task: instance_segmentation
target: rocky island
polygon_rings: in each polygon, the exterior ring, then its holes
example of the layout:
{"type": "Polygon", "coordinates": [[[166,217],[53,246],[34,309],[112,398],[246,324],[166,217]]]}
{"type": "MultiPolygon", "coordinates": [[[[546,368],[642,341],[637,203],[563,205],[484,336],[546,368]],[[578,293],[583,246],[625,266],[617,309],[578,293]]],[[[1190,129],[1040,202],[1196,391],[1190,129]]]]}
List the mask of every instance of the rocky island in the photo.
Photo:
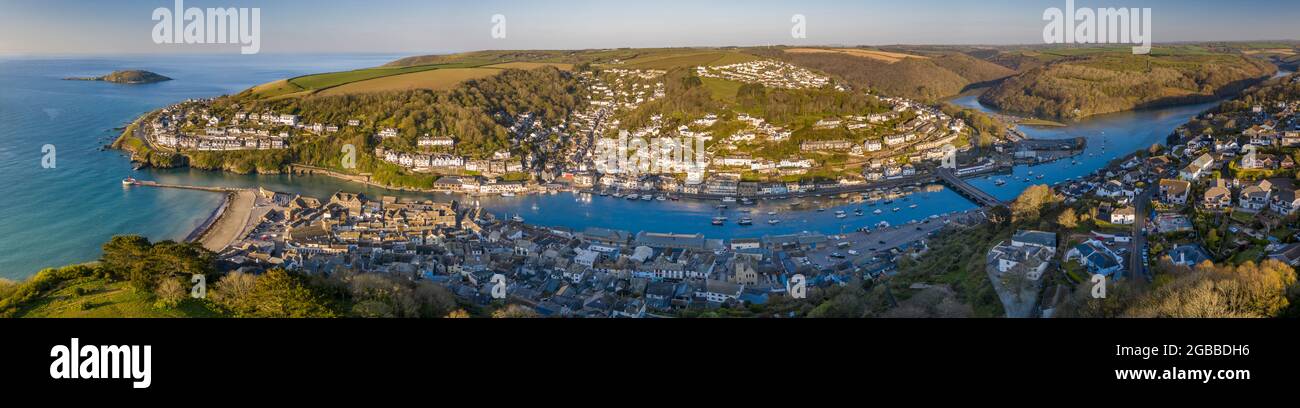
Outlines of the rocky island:
{"type": "Polygon", "coordinates": [[[66,80],[97,81],[101,81],[122,84],[148,84],[169,81],[173,79],[153,72],[138,70],[122,70],[98,77],[78,77],[66,78],[66,80]]]}

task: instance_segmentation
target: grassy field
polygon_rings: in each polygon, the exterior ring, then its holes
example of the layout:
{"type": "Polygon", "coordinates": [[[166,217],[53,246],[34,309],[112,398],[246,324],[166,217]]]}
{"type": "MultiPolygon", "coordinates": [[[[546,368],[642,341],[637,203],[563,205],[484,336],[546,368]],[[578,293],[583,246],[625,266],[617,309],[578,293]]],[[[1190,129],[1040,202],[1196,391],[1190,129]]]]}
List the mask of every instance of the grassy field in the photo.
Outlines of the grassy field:
{"type": "Polygon", "coordinates": [[[788,53],[833,53],[842,54],[885,62],[891,64],[902,60],[906,58],[913,58],[928,59],[928,57],[917,55],[891,52],[862,49],[844,49],[838,48],[834,49],[814,48],[791,48],[784,51],[788,53]]]}
{"type": "Polygon", "coordinates": [[[192,317],[218,317],[215,313],[198,301],[187,300],[175,309],[161,309],[154,307],[152,294],[135,291],[124,282],[111,283],[97,278],[80,278],[64,282],[57,288],[28,305],[20,312],[19,316],[34,318],[169,318],[192,317]],[[78,294],[78,288],[82,293],[78,294]]]}
{"type": "Polygon", "coordinates": [[[442,90],[449,89],[463,82],[468,80],[488,77],[502,72],[502,70],[493,68],[457,68],[447,69],[428,70],[398,75],[386,76],[372,79],[353,82],[338,86],[331,87],[318,92],[322,96],[330,96],[374,92],[414,90],[415,89],[442,90]]]}
{"type": "Polygon", "coordinates": [[[510,62],[508,63],[497,64],[485,66],[482,68],[509,69],[519,69],[528,70],[550,66],[551,66],[564,71],[573,71],[573,64],[561,63],[537,62],[510,62]]]}
{"type": "Polygon", "coordinates": [[[678,68],[686,68],[698,66],[717,66],[741,63],[757,60],[762,58],[753,55],[732,51],[678,51],[649,54],[625,61],[622,67],[636,69],[651,69],[668,70],[678,68]]]}
{"type": "Polygon", "coordinates": [[[737,92],[742,84],[741,82],[717,78],[701,78],[702,82],[706,88],[710,90],[714,99],[730,103],[735,103],[737,92]]]}
{"type": "Polygon", "coordinates": [[[306,95],[315,92],[358,82],[399,75],[445,69],[474,67],[478,65],[457,63],[403,67],[381,67],[339,72],[316,74],[297,77],[285,80],[280,80],[256,86],[252,90],[254,97],[265,99],[306,95]]]}

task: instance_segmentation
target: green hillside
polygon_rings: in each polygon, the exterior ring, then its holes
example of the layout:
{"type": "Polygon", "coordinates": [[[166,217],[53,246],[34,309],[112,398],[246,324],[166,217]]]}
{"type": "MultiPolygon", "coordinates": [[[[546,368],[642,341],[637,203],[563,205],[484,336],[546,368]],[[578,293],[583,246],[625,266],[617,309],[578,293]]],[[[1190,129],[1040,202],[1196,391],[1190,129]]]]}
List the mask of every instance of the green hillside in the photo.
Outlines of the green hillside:
{"type": "Polygon", "coordinates": [[[1004,110],[1048,118],[1076,119],[1094,115],[1142,108],[1207,101],[1229,95],[1273,74],[1276,68],[1262,60],[1236,55],[1207,53],[1184,48],[1156,50],[1149,55],[1134,55],[1127,51],[1099,51],[1095,49],[1057,50],[1044,54],[1061,58],[1002,82],[981,97],[981,101],[1004,110]]]}
{"type": "Polygon", "coordinates": [[[956,52],[935,53],[924,58],[903,58],[896,61],[868,58],[845,53],[791,53],[776,49],[767,49],[762,55],[780,59],[839,77],[855,87],[862,89],[873,89],[887,95],[926,100],[935,100],[958,94],[969,86],[998,80],[1016,74],[1011,69],[956,52]]]}

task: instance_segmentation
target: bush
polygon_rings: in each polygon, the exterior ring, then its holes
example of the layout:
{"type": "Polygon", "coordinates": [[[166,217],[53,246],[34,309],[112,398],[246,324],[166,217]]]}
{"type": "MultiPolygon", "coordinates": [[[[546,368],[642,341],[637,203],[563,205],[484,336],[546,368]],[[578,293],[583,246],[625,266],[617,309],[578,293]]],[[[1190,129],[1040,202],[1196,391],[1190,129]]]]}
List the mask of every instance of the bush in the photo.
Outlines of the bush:
{"type": "Polygon", "coordinates": [[[164,278],[157,286],[155,293],[157,300],[154,306],[161,309],[166,309],[175,308],[184,300],[187,293],[183,285],[175,278],[164,278]]]}

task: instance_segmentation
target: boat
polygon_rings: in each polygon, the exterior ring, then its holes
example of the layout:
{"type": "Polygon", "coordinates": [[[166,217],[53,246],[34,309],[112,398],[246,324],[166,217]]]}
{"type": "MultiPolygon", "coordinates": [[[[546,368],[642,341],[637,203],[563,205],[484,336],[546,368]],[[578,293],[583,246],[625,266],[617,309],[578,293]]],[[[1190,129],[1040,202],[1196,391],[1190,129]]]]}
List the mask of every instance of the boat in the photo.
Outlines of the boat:
{"type": "Polygon", "coordinates": [[[601,196],[608,196],[610,195],[608,191],[606,191],[602,190],[599,194],[601,196]]]}
{"type": "Polygon", "coordinates": [[[751,199],[745,198],[741,198],[740,200],[740,204],[743,205],[753,205],[754,203],[751,199]]]}
{"type": "Polygon", "coordinates": [[[854,211],[854,215],[857,216],[863,216],[864,214],[864,213],[863,209],[859,208],[854,211]]]}
{"type": "Polygon", "coordinates": [[[751,217],[742,217],[738,222],[739,225],[746,226],[752,225],[753,222],[751,217]]]}
{"type": "Polygon", "coordinates": [[[523,218],[517,214],[512,217],[513,222],[522,223],[524,222],[524,218],[523,218]]]}
{"type": "Polygon", "coordinates": [[[769,225],[774,225],[780,223],[781,221],[777,219],[770,219],[767,221],[769,225]]]}
{"type": "Polygon", "coordinates": [[[718,217],[714,217],[712,220],[712,225],[717,226],[723,226],[727,220],[727,217],[724,217],[720,216],[718,217]]]}
{"type": "Polygon", "coordinates": [[[824,208],[817,208],[816,212],[824,212],[827,210],[824,208]]]}
{"type": "Polygon", "coordinates": [[[667,197],[663,195],[659,195],[655,197],[656,202],[657,201],[666,201],[667,199],[667,197]]]}
{"type": "Polygon", "coordinates": [[[1044,175],[1040,174],[1035,177],[1040,180],[1044,178],[1044,175]]]}
{"type": "Polygon", "coordinates": [[[626,197],[626,199],[630,201],[634,201],[638,199],[639,197],[635,194],[628,194],[626,197]]]}
{"type": "Polygon", "coordinates": [[[503,197],[515,197],[515,193],[511,192],[504,192],[500,194],[502,198],[503,197]]]}
{"type": "Polygon", "coordinates": [[[617,198],[622,198],[622,196],[623,196],[621,192],[614,192],[612,195],[612,197],[617,198]]]}
{"type": "Polygon", "coordinates": [[[914,209],[918,207],[918,205],[917,204],[913,204],[908,207],[910,209],[914,209]]]}
{"type": "Polygon", "coordinates": [[[126,177],[128,178],[123,179],[122,182],[123,185],[132,185],[136,183],[136,179],[135,179],[131,177],[126,177]]]}
{"type": "Polygon", "coordinates": [[[535,211],[539,210],[540,208],[535,202],[531,207],[532,210],[535,211]]]}
{"type": "Polygon", "coordinates": [[[770,211],[766,213],[768,214],[766,215],[771,216],[775,216],[777,213],[774,211],[770,211]]]}
{"type": "Polygon", "coordinates": [[[836,218],[842,219],[847,217],[847,215],[844,211],[840,210],[835,213],[836,218]]]}
{"type": "Polygon", "coordinates": [[[1006,181],[1001,179],[997,179],[994,183],[996,186],[1002,186],[1006,184],[1006,181]]]}
{"type": "Polygon", "coordinates": [[[655,198],[651,195],[649,194],[644,194],[640,196],[640,199],[644,201],[651,201],[655,198]]]}
{"type": "Polygon", "coordinates": [[[728,206],[724,204],[720,204],[716,206],[717,209],[722,210],[727,209],[728,207],[728,206]]]}
{"type": "Polygon", "coordinates": [[[901,209],[897,207],[896,207],[892,209],[893,212],[897,212],[901,211],[901,209]]]}
{"type": "Polygon", "coordinates": [[[889,228],[891,224],[886,221],[881,221],[876,225],[877,229],[889,228]]]}
{"type": "Polygon", "coordinates": [[[679,197],[674,195],[675,196],[671,196],[668,198],[672,201],[678,201],[680,199],[679,197]]]}
{"type": "Polygon", "coordinates": [[[882,214],[884,212],[880,209],[877,209],[873,211],[873,214],[878,215],[882,214]]]}

